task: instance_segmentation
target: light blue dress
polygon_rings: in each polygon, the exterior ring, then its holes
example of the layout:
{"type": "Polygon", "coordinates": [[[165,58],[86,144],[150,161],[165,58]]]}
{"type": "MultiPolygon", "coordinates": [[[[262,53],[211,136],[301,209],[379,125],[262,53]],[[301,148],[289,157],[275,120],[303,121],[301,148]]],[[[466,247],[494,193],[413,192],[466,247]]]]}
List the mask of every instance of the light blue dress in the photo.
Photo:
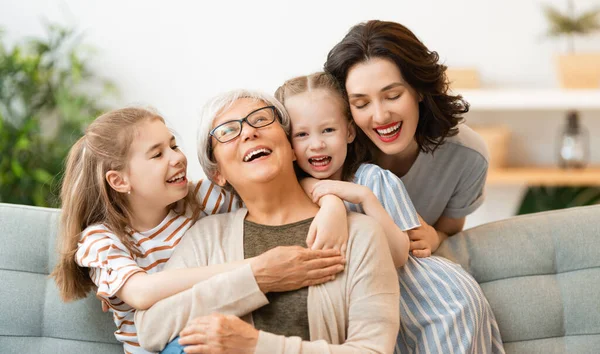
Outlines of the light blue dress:
{"type": "MultiPolygon", "coordinates": [[[[433,256],[425,258],[419,258],[409,255],[407,263],[398,270],[401,297],[400,310],[401,325],[396,344],[395,353],[504,353],[500,333],[493,312],[476,280],[459,265],[441,257],[433,256]]],[[[402,181],[391,172],[371,164],[363,164],[356,173],[354,182],[369,187],[402,230],[407,230],[420,226],[416,212],[402,181]]],[[[347,207],[352,211],[363,212],[360,205],[346,203],[347,207]]]]}

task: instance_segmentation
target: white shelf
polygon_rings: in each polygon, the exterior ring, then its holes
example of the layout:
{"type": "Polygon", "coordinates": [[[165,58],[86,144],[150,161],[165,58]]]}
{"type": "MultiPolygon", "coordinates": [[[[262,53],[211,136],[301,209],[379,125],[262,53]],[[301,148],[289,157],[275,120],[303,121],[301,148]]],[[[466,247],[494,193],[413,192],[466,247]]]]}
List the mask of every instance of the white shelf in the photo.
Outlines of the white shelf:
{"type": "Polygon", "coordinates": [[[453,93],[462,95],[470,104],[470,111],[536,110],[540,111],[553,110],[600,110],[600,90],[594,89],[585,90],[581,89],[574,90],[559,89],[454,89],[453,93]]]}

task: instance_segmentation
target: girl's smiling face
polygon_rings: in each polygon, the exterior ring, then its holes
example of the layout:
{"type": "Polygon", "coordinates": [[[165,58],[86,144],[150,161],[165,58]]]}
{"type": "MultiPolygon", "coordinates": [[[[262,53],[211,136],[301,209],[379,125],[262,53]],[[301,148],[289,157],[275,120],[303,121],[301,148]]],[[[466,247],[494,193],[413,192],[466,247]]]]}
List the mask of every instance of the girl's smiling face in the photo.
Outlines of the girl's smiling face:
{"type": "Polygon", "coordinates": [[[299,167],[314,178],[321,179],[333,179],[340,180],[347,152],[347,145],[355,139],[355,133],[353,125],[349,123],[344,113],[344,106],[341,98],[325,89],[317,89],[292,96],[286,99],[285,105],[291,120],[291,142],[299,167]]]}

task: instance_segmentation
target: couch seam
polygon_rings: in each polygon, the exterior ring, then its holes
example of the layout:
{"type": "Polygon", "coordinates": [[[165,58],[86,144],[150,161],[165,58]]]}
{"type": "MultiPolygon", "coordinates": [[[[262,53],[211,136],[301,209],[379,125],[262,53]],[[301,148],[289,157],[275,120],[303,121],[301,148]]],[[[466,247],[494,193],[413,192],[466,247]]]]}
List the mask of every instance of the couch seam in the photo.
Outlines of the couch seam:
{"type": "Polygon", "coordinates": [[[20,272],[25,273],[36,274],[48,276],[50,275],[47,273],[31,271],[23,270],[14,269],[0,268],[0,270],[5,271],[20,272]]]}
{"type": "Polygon", "coordinates": [[[511,276],[497,279],[478,282],[480,285],[499,281],[508,279],[521,278],[538,276],[551,275],[555,275],[564,274],[591,269],[600,269],[600,266],[593,266],[591,267],[581,268],[565,271],[553,273],[528,274],[526,275],[511,276]]]}
{"type": "Polygon", "coordinates": [[[587,334],[566,334],[562,336],[558,336],[544,337],[540,338],[528,339],[512,341],[503,341],[503,344],[514,343],[526,342],[540,340],[556,338],[574,337],[589,336],[595,336],[600,335],[600,333],[589,333],[587,334]]]}
{"type": "Polygon", "coordinates": [[[108,344],[115,345],[122,345],[122,343],[116,342],[108,342],[96,341],[79,339],[65,338],[50,336],[42,336],[20,335],[8,335],[0,334],[0,337],[4,337],[33,338],[46,338],[63,340],[74,341],[92,343],[108,344]]]}

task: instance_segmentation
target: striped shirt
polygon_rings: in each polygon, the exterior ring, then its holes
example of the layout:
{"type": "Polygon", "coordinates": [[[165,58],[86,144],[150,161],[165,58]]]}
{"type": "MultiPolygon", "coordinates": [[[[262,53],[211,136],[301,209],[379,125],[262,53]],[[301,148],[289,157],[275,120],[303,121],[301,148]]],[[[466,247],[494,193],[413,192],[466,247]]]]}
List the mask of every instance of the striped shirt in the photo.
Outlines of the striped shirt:
{"type": "MultiPolygon", "coordinates": [[[[365,164],[361,165],[355,174],[354,183],[362,185],[371,189],[382,205],[392,218],[397,226],[404,231],[419,227],[420,223],[414,206],[401,180],[391,172],[373,164],[365,164]]],[[[348,209],[355,212],[364,213],[361,205],[345,202],[348,209]]]]}
{"type": "MultiPolygon", "coordinates": [[[[406,265],[398,269],[398,277],[400,288],[400,311],[401,325],[394,352],[395,354],[408,353],[464,354],[469,353],[483,353],[504,354],[502,341],[496,320],[488,302],[475,279],[460,266],[444,258],[435,256],[420,258],[409,255],[406,265]]],[[[369,187],[398,226],[404,231],[420,226],[416,212],[402,181],[394,174],[375,165],[362,164],[356,173],[354,182],[369,187]]],[[[346,204],[353,211],[363,212],[359,205],[346,204]]]]}
{"type": "MultiPolygon", "coordinates": [[[[124,344],[124,353],[148,353],[139,345],[134,319],[135,309],[118,298],[116,294],[127,280],[134,274],[140,272],[153,273],[161,271],[185,233],[193,223],[191,210],[187,210],[184,216],[171,210],[167,216],[159,225],[148,231],[130,233],[135,245],[141,252],[143,256],[137,256],[131,253],[113,232],[101,223],[87,227],[82,233],[75,258],[79,266],[89,268],[90,277],[97,287],[97,297],[109,306],[113,314],[114,321],[117,327],[115,337],[124,344]]],[[[201,180],[195,187],[194,192],[200,202],[202,210],[200,217],[217,213],[225,213],[239,208],[241,204],[237,197],[207,180],[201,180]]]]}

